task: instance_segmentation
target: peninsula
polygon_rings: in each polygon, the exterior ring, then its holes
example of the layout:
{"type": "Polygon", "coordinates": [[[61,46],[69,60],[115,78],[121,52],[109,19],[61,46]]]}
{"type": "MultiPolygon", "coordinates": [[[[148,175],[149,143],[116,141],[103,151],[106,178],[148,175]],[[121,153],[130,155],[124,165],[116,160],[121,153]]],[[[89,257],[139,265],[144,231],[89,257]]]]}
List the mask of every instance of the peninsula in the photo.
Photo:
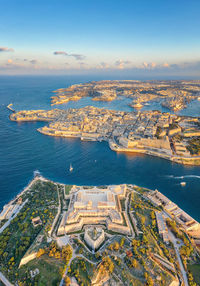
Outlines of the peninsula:
{"type": "Polygon", "coordinates": [[[158,111],[139,111],[133,112],[115,111],[89,106],[84,108],[63,110],[59,109],[53,109],[48,111],[44,110],[19,111],[11,114],[10,119],[14,121],[45,121],[49,122],[47,125],[38,129],[40,133],[51,136],[76,137],[82,140],[102,141],[103,140],[108,141],[110,148],[117,152],[125,152],[142,153],[167,159],[180,164],[196,165],[200,165],[200,118],[196,117],[180,116],[175,114],[165,113],[158,111]]]}
{"type": "Polygon", "coordinates": [[[0,214],[0,280],[7,285],[33,286],[38,285],[94,285],[117,285],[121,286],[138,285],[172,286],[185,285],[199,285],[199,277],[200,261],[199,257],[200,235],[200,224],[178,206],[157,190],[151,190],[128,184],[104,186],[86,186],[66,185],[48,180],[38,173],[27,187],[5,206],[0,214]]]}
{"type": "Polygon", "coordinates": [[[149,102],[154,101],[160,102],[161,105],[173,111],[178,111],[184,108],[193,100],[198,99],[200,91],[200,81],[160,81],[156,80],[152,81],[123,80],[104,80],[102,81],[93,81],[88,83],[80,84],[76,84],[66,88],[61,88],[53,92],[57,95],[51,96],[51,104],[54,105],[62,104],[66,103],[70,101],[76,101],[82,99],[80,98],[89,97],[95,101],[112,101],[118,98],[128,98],[132,100],[132,101],[129,105],[134,108],[138,109],[142,108],[144,104],[148,104],[149,102]]]}

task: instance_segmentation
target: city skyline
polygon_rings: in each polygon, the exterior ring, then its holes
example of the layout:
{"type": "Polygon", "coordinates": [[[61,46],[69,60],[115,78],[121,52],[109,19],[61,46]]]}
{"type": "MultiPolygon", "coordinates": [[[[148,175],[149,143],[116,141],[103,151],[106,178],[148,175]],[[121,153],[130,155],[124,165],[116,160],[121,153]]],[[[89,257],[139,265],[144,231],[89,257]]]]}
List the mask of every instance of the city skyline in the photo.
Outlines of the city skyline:
{"type": "Polygon", "coordinates": [[[31,3],[24,1],[2,1],[0,16],[0,75],[11,74],[15,75],[24,74],[88,74],[145,77],[190,77],[198,78],[200,74],[200,57],[199,53],[200,43],[198,28],[200,24],[198,13],[200,5],[197,1],[190,1],[189,6],[187,1],[169,1],[165,3],[155,0],[150,2],[144,0],[139,2],[127,1],[103,1],[99,2],[89,1],[58,1],[35,1],[31,3]]]}

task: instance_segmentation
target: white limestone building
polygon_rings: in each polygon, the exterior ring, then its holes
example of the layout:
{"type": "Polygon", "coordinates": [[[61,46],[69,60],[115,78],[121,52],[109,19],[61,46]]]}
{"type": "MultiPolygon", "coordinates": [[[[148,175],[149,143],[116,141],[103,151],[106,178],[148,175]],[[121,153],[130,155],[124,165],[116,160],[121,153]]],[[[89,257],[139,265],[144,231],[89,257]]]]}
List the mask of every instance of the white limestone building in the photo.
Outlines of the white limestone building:
{"type": "Polygon", "coordinates": [[[122,233],[127,235],[131,234],[130,224],[127,216],[125,211],[122,211],[121,206],[120,199],[125,198],[126,192],[126,185],[121,185],[117,186],[110,186],[106,188],[95,188],[86,189],[83,187],[78,187],[74,186],[70,193],[70,201],[68,211],[63,213],[63,217],[58,228],[57,235],[63,235],[66,233],[70,233],[75,232],[81,230],[84,225],[105,225],[107,229],[116,232],[122,233]]]}

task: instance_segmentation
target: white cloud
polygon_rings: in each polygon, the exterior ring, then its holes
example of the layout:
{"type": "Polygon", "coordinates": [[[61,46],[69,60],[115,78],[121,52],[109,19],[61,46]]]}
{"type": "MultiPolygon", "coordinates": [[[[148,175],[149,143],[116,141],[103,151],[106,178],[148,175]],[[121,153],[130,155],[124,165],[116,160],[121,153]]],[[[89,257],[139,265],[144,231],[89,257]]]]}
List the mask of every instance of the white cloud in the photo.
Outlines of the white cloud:
{"type": "Polygon", "coordinates": [[[55,50],[54,55],[63,55],[67,56],[69,54],[64,51],[56,51],[55,50]]]}
{"type": "Polygon", "coordinates": [[[164,63],[162,66],[166,68],[169,68],[171,66],[167,63],[164,63]]]}
{"type": "Polygon", "coordinates": [[[126,66],[132,63],[130,62],[132,61],[124,60],[120,60],[122,59],[118,60],[115,62],[115,66],[116,66],[120,69],[124,69],[125,67],[126,66]]]}
{"type": "Polygon", "coordinates": [[[82,60],[86,58],[86,56],[80,54],[76,54],[74,53],[70,54],[64,51],[56,51],[52,54],[57,55],[61,55],[73,57],[78,61],[82,60]]]}
{"type": "Polygon", "coordinates": [[[157,64],[154,62],[149,63],[145,62],[143,62],[142,67],[146,69],[153,69],[157,67],[157,64]]]}
{"type": "Polygon", "coordinates": [[[14,49],[12,48],[4,47],[0,47],[0,52],[14,52],[14,49]]]}

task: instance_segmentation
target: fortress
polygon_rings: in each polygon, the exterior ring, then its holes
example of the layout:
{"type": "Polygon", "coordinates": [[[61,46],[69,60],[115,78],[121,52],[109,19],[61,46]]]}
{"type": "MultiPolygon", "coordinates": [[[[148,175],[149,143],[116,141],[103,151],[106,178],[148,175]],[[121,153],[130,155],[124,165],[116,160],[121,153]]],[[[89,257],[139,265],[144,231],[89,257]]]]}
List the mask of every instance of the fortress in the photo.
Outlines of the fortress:
{"type": "Polygon", "coordinates": [[[130,223],[127,216],[126,212],[122,210],[121,203],[120,199],[125,199],[126,193],[126,185],[121,185],[117,186],[110,186],[106,189],[93,187],[95,188],[87,189],[80,187],[74,186],[71,190],[69,195],[70,199],[69,207],[67,212],[64,212],[63,217],[58,228],[57,235],[63,235],[66,233],[70,233],[75,232],[81,230],[84,225],[95,225],[100,224],[105,225],[108,230],[125,234],[131,234],[130,223]]]}

